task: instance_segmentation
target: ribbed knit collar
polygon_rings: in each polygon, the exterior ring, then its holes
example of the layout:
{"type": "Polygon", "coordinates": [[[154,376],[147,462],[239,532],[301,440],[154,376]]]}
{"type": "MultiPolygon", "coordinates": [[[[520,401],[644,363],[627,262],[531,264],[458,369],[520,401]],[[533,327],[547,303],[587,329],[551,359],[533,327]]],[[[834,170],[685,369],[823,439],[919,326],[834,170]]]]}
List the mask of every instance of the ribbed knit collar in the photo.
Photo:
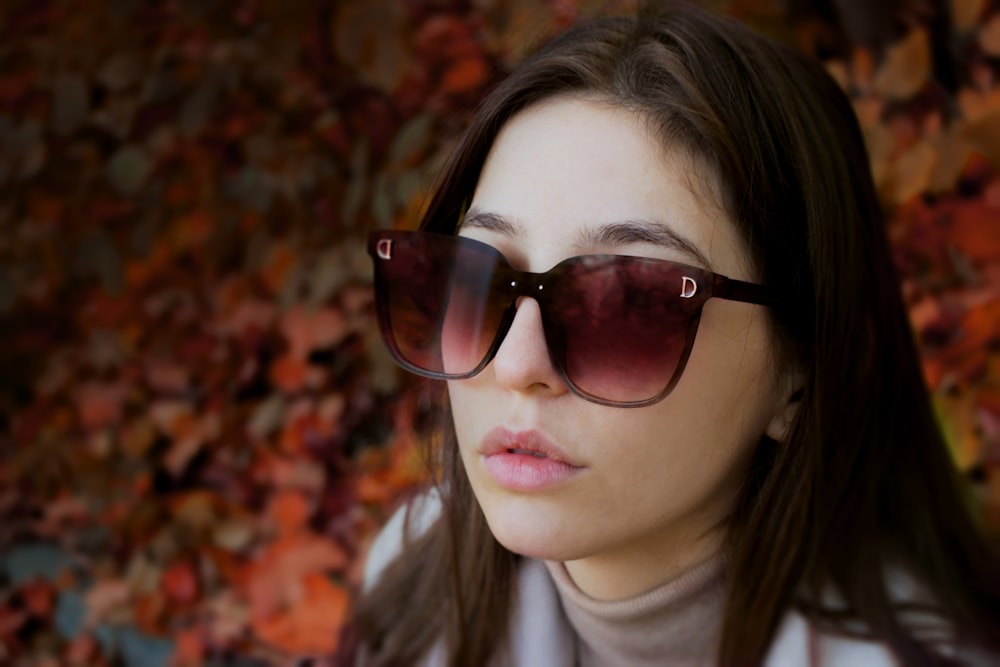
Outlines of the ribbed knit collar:
{"type": "Polygon", "coordinates": [[[555,584],[565,613],[578,638],[578,664],[582,667],[668,665],[689,666],[714,664],[721,624],[725,592],[725,557],[719,553],[670,581],[650,591],[625,600],[607,601],[596,600],[579,589],[569,575],[563,563],[546,561],[545,565],[555,584]]]}

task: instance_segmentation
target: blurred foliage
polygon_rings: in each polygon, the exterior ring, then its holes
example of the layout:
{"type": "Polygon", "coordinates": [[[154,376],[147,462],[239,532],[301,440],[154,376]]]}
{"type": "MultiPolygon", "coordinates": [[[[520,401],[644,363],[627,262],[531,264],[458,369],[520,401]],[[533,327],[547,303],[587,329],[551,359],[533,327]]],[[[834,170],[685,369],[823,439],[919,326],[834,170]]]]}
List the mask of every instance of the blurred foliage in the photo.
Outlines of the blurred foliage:
{"type": "MultiPolygon", "coordinates": [[[[0,377],[0,663],[20,665],[213,665],[290,664],[304,655],[332,665],[371,536],[400,498],[422,480],[426,469],[414,449],[412,423],[424,400],[419,384],[403,378],[386,357],[373,326],[365,234],[372,228],[411,225],[433,176],[482,94],[540,41],[587,16],[630,9],[632,2],[493,0],[142,2],[138,0],[19,0],[0,8],[0,377]]],[[[721,0],[708,3],[823,58],[853,99],[871,149],[873,170],[888,210],[897,263],[932,389],[957,461],[976,483],[985,521],[1000,528],[1000,125],[1000,12],[983,0],[890,3],[721,0]]]]}

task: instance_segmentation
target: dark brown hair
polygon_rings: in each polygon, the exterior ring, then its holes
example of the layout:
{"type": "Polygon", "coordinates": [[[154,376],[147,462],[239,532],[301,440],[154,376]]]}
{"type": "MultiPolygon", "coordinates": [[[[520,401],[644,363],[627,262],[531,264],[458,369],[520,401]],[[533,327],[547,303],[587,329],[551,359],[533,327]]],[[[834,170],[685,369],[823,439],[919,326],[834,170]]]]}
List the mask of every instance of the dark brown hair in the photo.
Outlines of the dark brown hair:
{"type": "MultiPolygon", "coordinates": [[[[891,259],[863,141],[848,99],[818,64],[735,23],[684,5],[634,17],[596,20],[564,33],[519,67],[486,98],[434,191],[421,228],[453,233],[475,189],[483,163],[501,127],[520,110],[557,95],[579,95],[630,110],[642,116],[669,147],[682,149],[718,180],[715,197],[744,236],[761,281],[779,291],[785,305],[770,313],[779,349],[805,373],[800,406],[787,443],[779,444],[762,437],[728,524],[729,588],[717,661],[724,665],[761,665],[783,617],[794,608],[827,630],[846,632],[859,624],[907,665],[954,664],[919,638],[890,589],[890,573],[909,575],[925,589],[936,613],[955,627],[960,643],[998,652],[1000,595],[999,562],[971,519],[959,490],[959,480],[933,415],[891,259]],[[835,609],[829,606],[831,590],[840,599],[835,609]]],[[[357,607],[361,642],[374,664],[411,665],[443,636],[453,665],[482,665],[504,645],[518,558],[494,541],[460,463],[451,418],[447,414],[438,452],[443,515],[428,531],[416,536],[357,607]]]]}

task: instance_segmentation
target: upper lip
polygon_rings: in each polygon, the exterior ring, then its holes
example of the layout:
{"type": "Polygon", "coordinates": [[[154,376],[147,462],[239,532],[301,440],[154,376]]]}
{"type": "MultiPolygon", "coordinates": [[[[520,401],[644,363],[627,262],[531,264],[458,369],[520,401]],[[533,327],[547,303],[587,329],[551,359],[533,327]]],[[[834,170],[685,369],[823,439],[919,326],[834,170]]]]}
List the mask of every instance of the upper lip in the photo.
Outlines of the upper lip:
{"type": "Polygon", "coordinates": [[[480,454],[487,457],[494,455],[508,452],[515,449],[539,453],[552,460],[576,467],[584,467],[574,461],[562,450],[541,433],[533,430],[513,431],[501,426],[493,429],[485,436],[479,449],[480,454]]]}

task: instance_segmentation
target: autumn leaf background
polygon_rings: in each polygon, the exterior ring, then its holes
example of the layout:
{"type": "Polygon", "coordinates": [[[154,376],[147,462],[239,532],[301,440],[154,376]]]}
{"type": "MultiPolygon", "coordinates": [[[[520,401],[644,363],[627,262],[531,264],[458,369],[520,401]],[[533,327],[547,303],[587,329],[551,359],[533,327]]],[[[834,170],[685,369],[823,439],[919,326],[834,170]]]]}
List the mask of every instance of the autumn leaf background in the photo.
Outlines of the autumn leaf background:
{"type": "MultiPolygon", "coordinates": [[[[370,267],[363,243],[369,229],[411,226],[435,172],[483,93],[542,40],[588,16],[629,9],[631,2],[492,0],[145,2],[135,0],[10,1],[0,7],[0,531],[0,663],[20,665],[281,665],[312,655],[316,665],[337,663],[366,548],[387,514],[427,473],[413,442],[426,406],[425,386],[397,371],[381,347],[371,313],[370,267]]],[[[934,398],[955,459],[971,482],[976,510],[994,534],[1000,533],[1000,296],[1000,9],[985,0],[868,3],[791,0],[721,0],[706,3],[821,58],[854,101],[887,211],[897,267],[934,398]]]]}

